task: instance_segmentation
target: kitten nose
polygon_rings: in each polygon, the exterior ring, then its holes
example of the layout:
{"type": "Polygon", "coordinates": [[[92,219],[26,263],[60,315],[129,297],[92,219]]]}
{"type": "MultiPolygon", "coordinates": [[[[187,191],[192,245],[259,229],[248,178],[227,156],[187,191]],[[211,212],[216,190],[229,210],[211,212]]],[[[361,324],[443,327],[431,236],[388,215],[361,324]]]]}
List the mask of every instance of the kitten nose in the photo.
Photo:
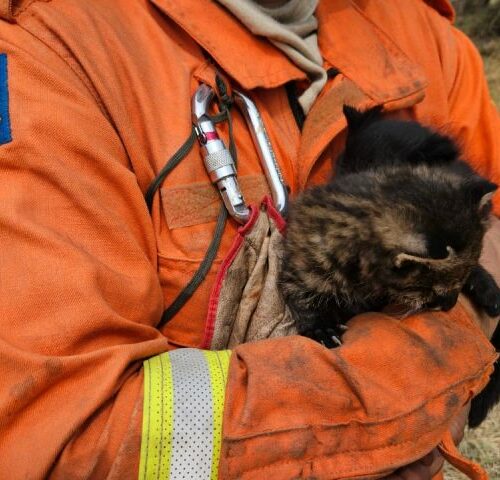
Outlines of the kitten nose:
{"type": "Polygon", "coordinates": [[[439,297],[438,302],[439,305],[443,311],[448,311],[452,308],[453,308],[456,303],[458,298],[459,292],[454,292],[447,295],[441,296],[439,297]]]}

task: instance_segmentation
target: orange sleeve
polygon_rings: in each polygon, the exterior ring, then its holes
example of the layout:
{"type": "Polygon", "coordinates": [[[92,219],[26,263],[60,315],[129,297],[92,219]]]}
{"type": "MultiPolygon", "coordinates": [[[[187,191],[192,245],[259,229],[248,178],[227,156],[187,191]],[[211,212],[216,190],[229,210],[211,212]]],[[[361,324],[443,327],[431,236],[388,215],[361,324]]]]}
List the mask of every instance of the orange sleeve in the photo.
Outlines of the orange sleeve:
{"type": "Polygon", "coordinates": [[[136,478],[139,459],[143,377],[141,360],[167,350],[167,340],[153,327],[161,316],[163,301],[156,269],[156,246],[150,218],[140,189],[128,163],[127,153],[102,104],[92,95],[90,86],[77,76],[65,60],[20,28],[3,22],[0,26],[0,51],[7,55],[8,106],[13,140],[0,146],[0,359],[0,478],[136,478]]]}
{"type": "MultiPolygon", "coordinates": [[[[481,56],[469,38],[457,29],[453,28],[451,42],[454,46],[454,58],[445,59],[450,67],[445,72],[445,77],[448,81],[449,95],[449,115],[450,127],[463,148],[466,158],[477,171],[494,182],[500,185],[500,117],[497,109],[490,95],[483,67],[481,56]]],[[[500,217],[500,195],[498,191],[494,198],[494,213],[500,217]]]]}
{"type": "MultiPolygon", "coordinates": [[[[13,141],[0,146],[0,283],[0,478],[136,478],[139,460],[143,386],[142,360],[168,350],[167,340],[153,327],[161,316],[163,301],[157,274],[155,239],[147,209],[120,138],[107,114],[106,107],[64,59],[17,26],[0,25],[0,50],[7,54],[9,105],[13,141]]],[[[467,398],[485,382],[495,355],[463,314],[438,320],[421,316],[403,324],[379,316],[352,329],[348,348],[333,353],[303,338],[289,338],[241,345],[231,359],[225,410],[221,475],[227,478],[290,478],[294,476],[327,478],[336,467],[342,477],[369,468],[381,470],[423,453],[438,441],[447,421],[467,398]],[[431,347],[438,342],[449,342],[436,356],[431,347]],[[429,377],[445,369],[447,374],[429,383],[429,377]],[[411,401],[394,401],[407,396],[411,401]],[[383,373],[380,380],[373,372],[383,373]]]]}
{"type": "Polygon", "coordinates": [[[292,337],[263,341],[241,345],[234,350],[230,362],[224,414],[221,460],[219,474],[222,479],[242,478],[246,480],[304,478],[380,478],[398,468],[421,458],[439,444],[446,434],[449,424],[471,397],[486,384],[496,356],[493,349],[462,307],[458,306],[448,314],[436,313],[413,316],[402,321],[379,314],[365,314],[352,320],[341,347],[329,350],[306,338],[292,337]]]}

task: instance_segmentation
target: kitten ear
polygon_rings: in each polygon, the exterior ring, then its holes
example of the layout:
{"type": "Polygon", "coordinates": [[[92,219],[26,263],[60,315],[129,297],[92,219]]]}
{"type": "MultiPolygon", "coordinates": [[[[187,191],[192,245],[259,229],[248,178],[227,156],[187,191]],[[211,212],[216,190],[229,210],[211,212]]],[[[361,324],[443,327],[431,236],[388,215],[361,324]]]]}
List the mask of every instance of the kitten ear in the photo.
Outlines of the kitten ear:
{"type": "Polygon", "coordinates": [[[444,261],[450,260],[456,256],[456,254],[454,250],[451,246],[447,246],[446,249],[448,253],[447,257],[438,259],[427,257],[422,257],[409,254],[403,252],[398,254],[394,259],[394,264],[397,268],[401,268],[404,264],[409,262],[415,264],[419,264],[429,266],[438,265],[444,261]]]}
{"type": "Polygon", "coordinates": [[[470,194],[473,202],[478,204],[478,210],[481,216],[487,217],[491,210],[492,205],[491,204],[492,199],[498,187],[497,185],[484,179],[480,179],[479,181],[475,182],[472,186],[470,190],[470,194]]]}
{"type": "Polygon", "coordinates": [[[383,107],[379,105],[365,111],[361,111],[352,106],[344,104],[343,108],[343,112],[347,120],[349,130],[354,130],[358,128],[362,125],[375,120],[381,118],[381,114],[383,107]]]}

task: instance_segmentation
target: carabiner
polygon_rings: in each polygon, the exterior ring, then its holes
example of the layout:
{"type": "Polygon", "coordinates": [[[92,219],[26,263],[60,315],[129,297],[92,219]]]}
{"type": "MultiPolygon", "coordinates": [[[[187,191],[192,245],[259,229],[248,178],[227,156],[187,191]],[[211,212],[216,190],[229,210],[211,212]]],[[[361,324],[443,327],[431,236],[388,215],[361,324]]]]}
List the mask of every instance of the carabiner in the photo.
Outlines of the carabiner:
{"type": "Polygon", "coordinates": [[[243,114],[260,158],[267,181],[270,188],[275,207],[284,218],[287,214],[288,198],[288,193],[273,149],[266,129],[260,114],[254,102],[248,97],[242,93],[235,90],[234,95],[235,102],[243,114]]]}
{"type": "MultiPolygon", "coordinates": [[[[213,89],[202,83],[193,96],[192,101],[192,119],[201,148],[205,166],[212,182],[216,184],[225,205],[230,215],[242,224],[248,220],[250,212],[244,200],[237,178],[236,165],[230,153],[216,131],[215,125],[208,114],[210,104],[214,97],[213,89]]],[[[234,91],[235,103],[242,112],[244,116],[260,158],[272,195],[276,207],[282,216],[286,215],[288,196],[280,170],[266,130],[255,104],[247,97],[240,92],[234,91]]]]}

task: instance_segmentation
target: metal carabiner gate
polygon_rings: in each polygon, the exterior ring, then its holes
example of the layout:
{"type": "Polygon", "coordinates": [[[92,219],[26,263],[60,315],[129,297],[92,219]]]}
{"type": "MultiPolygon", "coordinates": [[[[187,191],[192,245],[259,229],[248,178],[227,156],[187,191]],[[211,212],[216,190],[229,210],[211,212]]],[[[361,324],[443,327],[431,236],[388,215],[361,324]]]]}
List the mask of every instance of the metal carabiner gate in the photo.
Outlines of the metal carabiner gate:
{"type": "MultiPolygon", "coordinates": [[[[201,148],[205,166],[212,182],[216,185],[229,213],[234,219],[243,224],[248,220],[250,213],[238,183],[236,166],[231,154],[219,136],[214,123],[208,113],[209,106],[215,95],[213,89],[202,83],[193,96],[192,101],[192,119],[201,148]]],[[[264,124],[256,106],[249,98],[240,92],[234,90],[234,101],[243,114],[259,156],[272,196],[276,208],[282,216],[286,216],[288,200],[288,193],[264,124]]]]}

